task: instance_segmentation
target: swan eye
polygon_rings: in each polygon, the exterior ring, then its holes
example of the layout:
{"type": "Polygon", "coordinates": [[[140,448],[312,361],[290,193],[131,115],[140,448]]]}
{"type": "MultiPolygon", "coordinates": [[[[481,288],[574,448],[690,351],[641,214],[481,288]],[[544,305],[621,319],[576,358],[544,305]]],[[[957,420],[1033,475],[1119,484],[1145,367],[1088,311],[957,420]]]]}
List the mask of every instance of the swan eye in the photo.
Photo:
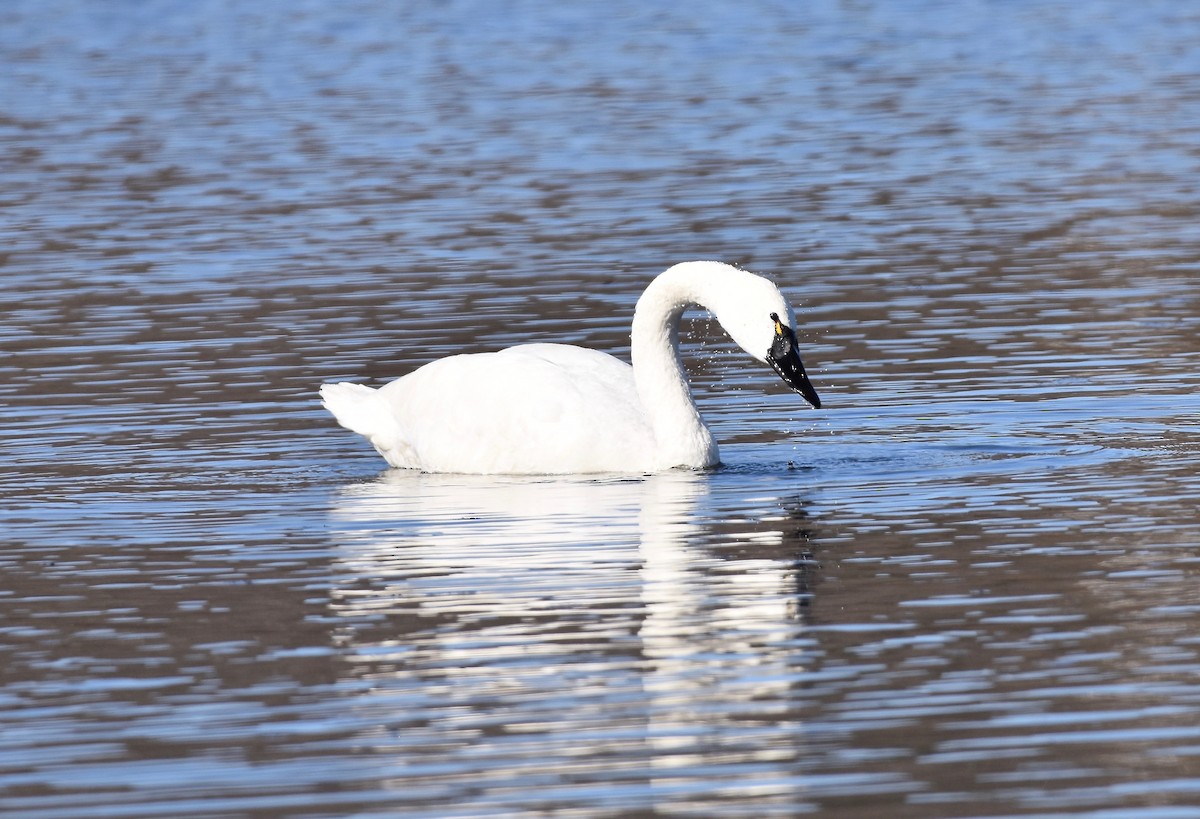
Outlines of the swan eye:
{"type": "Polygon", "coordinates": [[[776,320],[776,336],[770,348],[770,355],[777,359],[781,359],[794,353],[795,346],[795,339],[794,335],[790,329],[776,320]]]}
{"type": "Polygon", "coordinates": [[[774,324],[774,337],[769,354],[777,359],[781,359],[793,352],[795,347],[795,337],[791,329],[781,321],[778,313],[772,312],[770,316],[774,324]]]}

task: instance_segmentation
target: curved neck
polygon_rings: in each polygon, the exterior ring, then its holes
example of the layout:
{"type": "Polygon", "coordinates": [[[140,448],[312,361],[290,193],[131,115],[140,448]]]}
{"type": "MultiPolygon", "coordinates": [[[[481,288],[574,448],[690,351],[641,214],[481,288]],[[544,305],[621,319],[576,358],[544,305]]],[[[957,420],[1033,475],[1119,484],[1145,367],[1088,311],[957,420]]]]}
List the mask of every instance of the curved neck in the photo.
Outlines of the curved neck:
{"type": "Polygon", "coordinates": [[[679,324],[685,309],[691,306],[706,307],[713,279],[703,265],[712,263],[685,263],[671,268],[652,281],[638,301],[632,323],[631,355],[638,394],[655,434],[659,458],[663,467],[684,466],[696,468],[715,465],[719,462],[718,449],[714,438],[702,420],[688,386],[679,352],[679,324]]]}

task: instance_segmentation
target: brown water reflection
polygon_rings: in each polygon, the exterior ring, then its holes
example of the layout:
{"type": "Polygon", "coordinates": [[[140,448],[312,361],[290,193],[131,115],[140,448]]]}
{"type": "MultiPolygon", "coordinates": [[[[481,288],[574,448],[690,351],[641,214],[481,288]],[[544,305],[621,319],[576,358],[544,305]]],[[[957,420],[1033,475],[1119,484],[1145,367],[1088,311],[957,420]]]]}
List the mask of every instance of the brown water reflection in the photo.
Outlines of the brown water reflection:
{"type": "Polygon", "coordinates": [[[693,4],[685,11],[638,5],[337,4],[144,3],[131,7],[17,0],[0,10],[0,401],[7,469],[0,474],[0,812],[21,816],[705,814],[1191,816],[1200,802],[1197,551],[1200,292],[1196,14],[1180,3],[693,4]],[[804,358],[828,408],[813,414],[699,316],[688,323],[685,348],[701,405],[722,444],[722,471],[630,479],[487,482],[393,473],[320,411],[314,387],[337,378],[383,382],[435,357],[529,340],[580,343],[624,354],[633,300],[655,272],[689,258],[719,258],[774,275],[800,310],[804,358]]]}

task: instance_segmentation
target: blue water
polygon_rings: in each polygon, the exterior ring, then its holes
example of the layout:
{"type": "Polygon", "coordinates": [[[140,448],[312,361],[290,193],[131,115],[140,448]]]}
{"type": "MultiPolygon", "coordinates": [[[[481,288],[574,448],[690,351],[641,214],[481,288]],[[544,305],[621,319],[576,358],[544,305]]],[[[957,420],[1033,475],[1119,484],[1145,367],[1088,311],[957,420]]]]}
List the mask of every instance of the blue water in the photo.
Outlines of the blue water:
{"type": "Polygon", "coordinates": [[[6,469],[0,475],[0,814],[24,817],[700,815],[1189,817],[1200,811],[1200,515],[1200,260],[1198,15],[1181,3],[702,3],[665,9],[636,4],[16,2],[0,8],[0,400],[6,469]],[[395,472],[321,410],[314,389],[328,379],[382,383],[440,356],[532,340],[580,343],[626,356],[631,308],[645,282],[671,263],[713,257],[772,275],[799,309],[801,351],[825,408],[812,412],[700,314],[685,320],[684,349],[697,398],[722,447],[721,470],[644,476],[488,479],[395,472]]]}

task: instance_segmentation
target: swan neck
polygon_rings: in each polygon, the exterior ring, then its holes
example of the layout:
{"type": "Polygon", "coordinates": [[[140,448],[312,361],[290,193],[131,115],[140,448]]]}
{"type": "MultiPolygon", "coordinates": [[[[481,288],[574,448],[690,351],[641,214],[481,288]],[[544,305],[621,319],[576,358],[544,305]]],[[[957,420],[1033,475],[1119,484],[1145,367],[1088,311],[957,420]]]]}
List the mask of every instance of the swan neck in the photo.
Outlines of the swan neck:
{"type": "Polygon", "coordinates": [[[696,468],[715,465],[719,461],[715,440],[700,415],[687,382],[679,350],[679,328],[684,311],[691,306],[706,306],[694,280],[673,268],[652,281],[637,303],[631,333],[631,355],[638,394],[655,434],[659,456],[663,467],[687,466],[696,468]]]}

